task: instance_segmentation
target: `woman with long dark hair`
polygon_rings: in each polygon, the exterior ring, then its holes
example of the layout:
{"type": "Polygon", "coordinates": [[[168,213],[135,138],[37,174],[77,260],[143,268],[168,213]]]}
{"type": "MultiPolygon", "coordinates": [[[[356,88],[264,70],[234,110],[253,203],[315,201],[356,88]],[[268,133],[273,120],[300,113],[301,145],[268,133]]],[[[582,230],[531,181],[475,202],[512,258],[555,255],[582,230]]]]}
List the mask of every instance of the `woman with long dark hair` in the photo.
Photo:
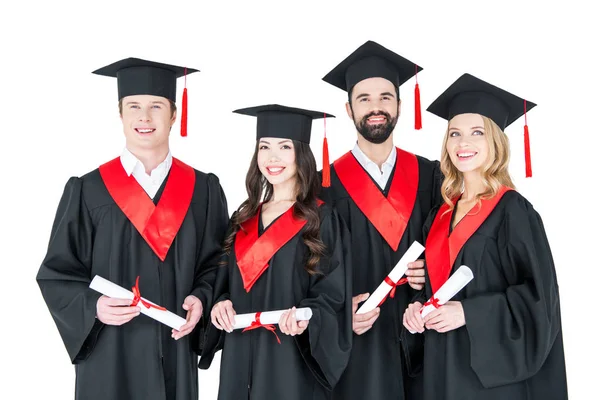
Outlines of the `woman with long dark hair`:
{"type": "Polygon", "coordinates": [[[219,399],[326,399],[346,366],[350,353],[352,336],[350,250],[346,228],[337,213],[318,199],[319,184],[315,159],[309,145],[312,119],[330,116],[326,114],[276,105],[270,105],[239,110],[235,112],[257,117],[257,142],[246,180],[247,198],[231,218],[231,228],[224,245],[225,265],[218,271],[214,291],[214,305],[211,311],[212,326],[207,335],[200,368],[207,368],[217,350],[223,348],[220,376],[219,399]],[[285,310],[278,323],[282,336],[273,325],[263,326],[258,316],[251,330],[233,329],[234,315],[269,311],[285,310]],[[297,321],[296,308],[311,308],[312,314],[310,320],[297,321]]]}

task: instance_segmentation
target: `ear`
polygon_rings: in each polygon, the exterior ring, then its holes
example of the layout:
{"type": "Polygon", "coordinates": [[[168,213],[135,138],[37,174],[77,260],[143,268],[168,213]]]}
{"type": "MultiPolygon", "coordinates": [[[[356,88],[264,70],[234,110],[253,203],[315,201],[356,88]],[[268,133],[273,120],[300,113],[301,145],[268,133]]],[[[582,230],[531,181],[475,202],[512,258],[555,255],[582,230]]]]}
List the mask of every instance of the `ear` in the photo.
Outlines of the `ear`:
{"type": "Polygon", "coordinates": [[[401,101],[399,98],[398,103],[398,108],[397,112],[399,118],[401,114],[401,101]]]}
{"type": "Polygon", "coordinates": [[[353,119],[353,113],[350,102],[346,102],[345,106],[346,108],[347,114],[350,119],[353,119]]]}

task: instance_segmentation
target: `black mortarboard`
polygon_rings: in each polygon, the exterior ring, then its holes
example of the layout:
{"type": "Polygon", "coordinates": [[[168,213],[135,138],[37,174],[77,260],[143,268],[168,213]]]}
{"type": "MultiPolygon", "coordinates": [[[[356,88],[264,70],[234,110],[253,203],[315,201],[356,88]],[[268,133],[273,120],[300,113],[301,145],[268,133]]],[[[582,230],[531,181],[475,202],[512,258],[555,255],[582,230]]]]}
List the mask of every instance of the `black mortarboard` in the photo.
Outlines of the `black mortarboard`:
{"type": "Polygon", "coordinates": [[[316,119],[335,116],[326,113],[283,106],[275,104],[240,109],[233,111],[235,113],[257,117],[257,131],[256,138],[257,140],[263,137],[270,137],[285,138],[300,141],[309,144],[311,135],[312,121],[316,119]]]}
{"type": "MultiPolygon", "coordinates": [[[[164,97],[174,102],[176,101],[176,79],[199,70],[166,64],[135,58],[127,58],[96,70],[92,72],[95,74],[117,78],[118,92],[119,101],[124,97],[132,95],[152,95],[164,97]]],[[[187,136],[187,88],[184,88],[184,92],[182,102],[182,121],[181,136],[187,136]]]]}
{"type": "MultiPolygon", "coordinates": [[[[285,138],[293,140],[297,140],[308,144],[310,143],[312,123],[314,119],[324,118],[324,127],[326,117],[331,117],[335,118],[335,116],[327,113],[283,106],[276,104],[272,104],[235,110],[235,113],[257,117],[257,128],[256,139],[258,140],[263,137],[270,137],[285,138]]],[[[323,178],[324,186],[330,186],[329,157],[326,134],[324,132],[323,153],[323,178]]]]}
{"type": "Polygon", "coordinates": [[[422,68],[411,61],[395,53],[373,41],[367,41],[344,60],[324,77],[323,80],[345,91],[350,91],[356,83],[368,78],[379,77],[384,78],[392,82],[396,87],[400,86],[422,69],[422,68]]]}
{"type": "MultiPolygon", "coordinates": [[[[491,119],[504,131],[510,125],[533,108],[536,104],[519,97],[469,74],[465,73],[444,91],[426,110],[449,121],[456,115],[467,113],[474,113],[482,115],[491,119]]],[[[531,168],[528,125],[525,119],[525,145],[526,167],[526,176],[531,177],[531,168]]]]}
{"type": "MultiPolygon", "coordinates": [[[[333,69],[322,80],[350,93],[353,87],[359,82],[367,78],[380,77],[388,80],[393,83],[396,87],[400,86],[423,69],[415,63],[372,41],[367,41],[333,69]]],[[[421,129],[422,125],[421,120],[420,93],[417,81],[415,88],[415,129],[421,129]]]]}

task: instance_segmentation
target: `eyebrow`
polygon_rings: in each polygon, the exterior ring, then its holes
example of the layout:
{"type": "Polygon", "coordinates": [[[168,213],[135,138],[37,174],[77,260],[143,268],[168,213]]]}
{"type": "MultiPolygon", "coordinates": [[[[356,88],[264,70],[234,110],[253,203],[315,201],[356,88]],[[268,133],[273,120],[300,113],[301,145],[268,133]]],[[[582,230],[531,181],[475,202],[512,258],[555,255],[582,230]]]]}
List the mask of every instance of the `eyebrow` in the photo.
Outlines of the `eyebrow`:
{"type": "MultiPolygon", "coordinates": [[[[285,139],[279,142],[278,143],[278,144],[282,144],[287,142],[291,142],[291,140],[289,139],[285,139]]],[[[262,139],[258,142],[261,143],[270,144],[270,142],[266,140],[262,139]]]]}
{"type": "MultiPolygon", "coordinates": [[[[480,130],[484,130],[484,127],[479,126],[478,126],[471,127],[471,130],[480,129],[480,130]]],[[[458,128],[454,127],[450,127],[449,130],[461,130],[458,128]]]]}
{"type": "Polygon", "coordinates": [[[385,92],[381,93],[381,96],[388,96],[395,97],[395,94],[394,94],[390,92],[385,92]]]}

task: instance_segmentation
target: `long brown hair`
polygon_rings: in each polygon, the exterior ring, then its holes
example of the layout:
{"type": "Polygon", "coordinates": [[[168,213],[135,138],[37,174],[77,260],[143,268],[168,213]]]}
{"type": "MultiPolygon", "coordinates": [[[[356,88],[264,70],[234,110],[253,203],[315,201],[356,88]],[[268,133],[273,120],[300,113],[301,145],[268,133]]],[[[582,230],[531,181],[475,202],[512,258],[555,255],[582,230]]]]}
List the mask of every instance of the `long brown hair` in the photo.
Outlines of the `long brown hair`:
{"type": "MultiPolygon", "coordinates": [[[[293,214],[295,218],[306,220],[302,235],[303,240],[309,250],[309,254],[305,268],[311,274],[316,274],[320,258],[325,255],[325,246],[320,237],[320,220],[317,202],[317,196],[320,186],[317,172],[315,159],[309,145],[303,142],[293,140],[296,163],[296,200],[293,206],[293,214]]],[[[226,255],[231,252],[236,235],[243,223],[256,215],[262,202],[267,202],[271,200],[273,195],[273,187],[260,171],[257,160],[259,148],[258,140],[246,177],[246,189],[248,197],[239,207],[232,220],[232,230],[225,240],[223,248],[226,255]]]]}
{"type": "MultiPolygon", "coordinates": [[[[514,189],[515,187],[510,176],[508,169],[510,158],[510,148],[508,136],[503,132],[497,124],[487,117],[482,116],[484,124],[484,136],[486,137],[489,150],[488,157],[482,168],[482,175],[483,183],[486,189],[483,193],[476,194],[478,201],[482,199],[488,199],[494,197],[498,192],[501,185],[514,189]]],[[[445,178],[442,184],[442,195],[445,202],[450,206],[451,211],[454,207],[453,200],[462,193],[463,183],[463,175],[453,164],[446,148],[449,137],[450,125],[449,120],[445,137],[443,142],[440,166],[442,172],[445,178]]]]}

